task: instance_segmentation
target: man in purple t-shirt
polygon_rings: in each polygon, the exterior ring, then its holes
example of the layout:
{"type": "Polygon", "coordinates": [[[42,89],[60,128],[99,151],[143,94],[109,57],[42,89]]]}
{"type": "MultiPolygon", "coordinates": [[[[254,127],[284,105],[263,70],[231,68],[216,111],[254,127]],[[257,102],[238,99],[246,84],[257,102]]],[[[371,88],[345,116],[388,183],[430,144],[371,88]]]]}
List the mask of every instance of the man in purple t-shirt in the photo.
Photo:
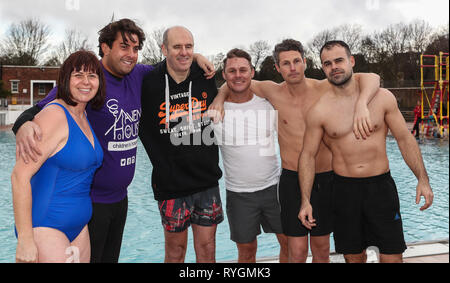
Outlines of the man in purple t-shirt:
{"type": "MultiPolygon", "coordinates": [[[[104,160],[102,166],[96,171],[93,181],[91,192],[91,196],[93,203],[93,213],[89,226],[89,230],[91,245],[91,262],[118,262],[128,206],[127,189],[134,176],[135,168],[139,121],[141,116],[141,88],[143,79],[154,67],[137,64],[138,53],[142,48],[145,37],[144,32],[132,21],[128,19],[123,19],[118,21],[110,23],[99,32],[99,52],[106,82],[106,97],[104,106],[99,110],[93,110],[89,105],[86,109],[88,118],[104,152],[104,160]]],[[[40,136],[40,129],[32,122],[27,122],[49,102],[56,98],[56,88],[50,92],[48,96],[32,108],[23,113],[14,124],[13,131],[18,134],[16,138],[17,150],[17,158],[22,157],[26,163],[29,158],[34,159],[34,154],[40,154],[39,149],[35,147],[34,138],[40,136]]],[[[212,67],[202,65],[205,70],[212,67]]]]}

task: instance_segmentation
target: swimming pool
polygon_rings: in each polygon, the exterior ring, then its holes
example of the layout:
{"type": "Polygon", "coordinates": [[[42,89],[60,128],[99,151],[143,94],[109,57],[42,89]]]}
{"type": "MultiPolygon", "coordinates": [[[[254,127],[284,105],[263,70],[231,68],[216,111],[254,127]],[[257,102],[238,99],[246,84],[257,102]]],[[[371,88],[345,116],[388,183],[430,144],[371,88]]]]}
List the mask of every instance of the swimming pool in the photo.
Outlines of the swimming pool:
{"type": "MultiPolygon", "coordinates": [[[[424,140],[420,145],[435,197],[433,206],[424,212],[419,211],[420,205],[415,205],[415,195],[416,179],[403,160],[394,138],[388,138],[387,147],[392,175],[397,184],[399,195],[406,241],[411,242],[435,240],[449,238],[449,146],[448,141],[431,140],[424,140]]],[[[139,141],[135,178],[129,188],[129,208],[127,221],[124,233],[120,262],[164,262],[164,238],[157,203],[153,197],[153,193],[149,185],[152,167],[143,147],[139,141]]],[[[11,194],[10,176],[15,158],[15,140],[10,130],[0,132],[0,263],[14,262],[15,256],[16,240],[14,234],[14,224],[11,194]]],[[[216,257],[218,261],[227,261],[237,259],[237,250],[235,244],[229,238],[228,222],[225,215],[225,221],[218,226],[217,233],[216,257]]],[[[257,257],[270,257],[278,254],[278,244],[275,236],[271,234],[262,234],[258,239],[258,250],[257,257]]],[[[195,262],[195,257],[192,241],[192,233],[190,233],[186,262],[195,262]]],[[[220,181],[222,199],[225,207],[225,187],[223,177],[220,181]]],[[[334,250],[334,243],[331,239],[331,249],[334,250]]]]}

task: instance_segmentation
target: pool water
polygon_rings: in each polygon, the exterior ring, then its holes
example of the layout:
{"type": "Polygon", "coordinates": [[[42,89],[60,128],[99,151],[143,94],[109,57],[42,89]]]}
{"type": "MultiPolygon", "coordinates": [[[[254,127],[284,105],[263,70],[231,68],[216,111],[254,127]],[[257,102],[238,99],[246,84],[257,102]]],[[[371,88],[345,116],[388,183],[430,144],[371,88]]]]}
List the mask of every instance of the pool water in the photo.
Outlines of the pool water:
{"type": "MultiPolygon", "coordinates": [[[[395,140],[389,137],[387,141],[387,147],[390,163],[392,176],[396,182],[400,199],[401,211],[406,242],[413,242],[445,239],[449,238],[449,141],[425,140],[419,143],[435,197],[432,207],[422,213],[419,208],[423,203],[415,205],[415,189],[417,182],[413,174],[404,162],[395,140]]],[[[120,262],[164,262],[164,236],[157,204],[153,197],[153,193],[150,187],[150,179],[152,167],[143,147],[139,141],[135,178],[129,188],[129,211],[124,233],[120,262]]],[[[14,262],[15,258],[16,239],[14,235],[14,218],[12,205],[10,176],[15,160],[15,141],[11,131],[0,131],[0,263],[14,262]]],[[[216,261],[228,261],[237,259],[237,249],[234,242],[229,239],[228,221],[225,214],[225,220],[218,226],[216,238],[216,261]]],[[[279,255],[278,243],[274,234],[261,234],[258,238],[258,250],[257,257],[269,257],[279,255]]],[[[188,248],[186,256],[186,262],[195,262],[195,256],[192,240],[192,232],[190,232],[188,248]]],[[[225,193],[224,178],[220,182],[222,201],[225,208],[225,193]]],[[[331,249],[334,250],[334,243],[331,239],[331,249]]]]}

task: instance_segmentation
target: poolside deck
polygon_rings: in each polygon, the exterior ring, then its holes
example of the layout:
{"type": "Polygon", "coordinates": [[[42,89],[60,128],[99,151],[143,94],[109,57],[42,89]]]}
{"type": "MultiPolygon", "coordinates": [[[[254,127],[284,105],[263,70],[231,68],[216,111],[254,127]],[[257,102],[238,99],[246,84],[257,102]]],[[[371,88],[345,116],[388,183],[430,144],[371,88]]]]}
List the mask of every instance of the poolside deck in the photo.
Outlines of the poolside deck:
{"type": "MultiPolygon", "coordinates": [[[[443,240],[426,242],[414,243],[407,244],[407,249],[403,255],[404,263],[449,263],[449,239],[443,240]]],[[[330,258],[331,263],[344,263],[345,261],[342,254],[331,253],[330,258]]],[[[278,257],[274,257],[270,258],[262,258],[257,260],[258,263],[278,263],[278,257]]],[[[375,253],[368,253],[368,262],[373,263],[378,263],[375,253]]],[[[312,258],[310,254],[307,259],[307,263],[312,262],[312,258]]]]}

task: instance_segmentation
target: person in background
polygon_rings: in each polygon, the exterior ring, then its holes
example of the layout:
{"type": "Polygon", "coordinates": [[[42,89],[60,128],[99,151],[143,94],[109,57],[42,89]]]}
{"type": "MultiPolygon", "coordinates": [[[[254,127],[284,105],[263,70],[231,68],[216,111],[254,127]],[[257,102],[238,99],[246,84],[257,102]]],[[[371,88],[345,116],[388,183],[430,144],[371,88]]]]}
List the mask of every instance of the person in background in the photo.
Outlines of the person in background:
{"type": "Polygon", "coordinates": [[[420,133],[420,124],[422,120],[421,117],[422,113],[421,102],[422,101],[418,100],[416,105],[414,109],[414,116],[415,116],[413,129],[412,129],[411,133],[414,135],[415,132],[415,138],[419,137],[420,133]]]}

